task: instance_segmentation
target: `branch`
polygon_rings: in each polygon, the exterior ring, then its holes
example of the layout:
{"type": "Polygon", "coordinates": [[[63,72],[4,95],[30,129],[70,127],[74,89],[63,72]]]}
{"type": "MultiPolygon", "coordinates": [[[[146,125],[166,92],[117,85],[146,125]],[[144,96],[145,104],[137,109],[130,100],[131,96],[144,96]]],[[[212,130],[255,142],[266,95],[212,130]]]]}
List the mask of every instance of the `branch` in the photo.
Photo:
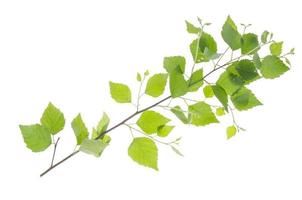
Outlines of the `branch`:
{"type": "Polygon", "coordinates": [[[60,137],[58,137],[58,138],[54,145],[54,149],[51,163],[51,166],[53,166],[53,164],[56,152],[57,145],[60,139],[60,137]]]}
{"type": "MultiPolygon", "coordinates": [[[[170,95],[159,101],[143,109],[139,110],[135,112],[131,115],[126,118],[114,126],[101,133],[98,137],[94,138],[97,140],[101,138],[106,134],[117,128],[122,125],[123,125],[128,121],[139,114],[152,108],[166,101],[167,100],[172,98],[172,96],[170,95]]],[[[192,83],[190,83],[190,86],[194,85],[202,81],[207,77],[216,71],[230,64],[235,60],[241,58],[239,57],[217,67],[209,72],[205,75],[199,80],[192,83]]],[[[75,155],[81,151],[77,150],[70,154],[66,157],[57,163],[48,168],[47,170],[43,172],[40,176],[41,177],[43,176],[56,167],[67,160],[75,155]]]]}

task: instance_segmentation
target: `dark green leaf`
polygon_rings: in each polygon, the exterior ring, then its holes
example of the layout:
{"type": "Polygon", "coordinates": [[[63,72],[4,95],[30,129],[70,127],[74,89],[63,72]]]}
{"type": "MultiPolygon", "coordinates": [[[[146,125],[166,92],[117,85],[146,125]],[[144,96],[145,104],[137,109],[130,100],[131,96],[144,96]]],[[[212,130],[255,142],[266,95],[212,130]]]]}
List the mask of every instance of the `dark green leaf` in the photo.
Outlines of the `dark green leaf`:
{"type": "Polygon", "coordinates": [[[257,106],[262,105],[262,104],[255,96],[250,90],[245,87],[242,87],[241,89],[236,92],[236,93],[231,96],[231,99],[233,103],[236,108],[237,109],[241,111],[243,110],[247,110],[257,106]]]}
{"type": "Polygon", "coordinates": [[[221,103],[224,107],[227,112],[228,110],[228,96],[224,89],[220,86],[218,85],[214,85],[213,84],[212,89],[216,97],[221,103]]]}

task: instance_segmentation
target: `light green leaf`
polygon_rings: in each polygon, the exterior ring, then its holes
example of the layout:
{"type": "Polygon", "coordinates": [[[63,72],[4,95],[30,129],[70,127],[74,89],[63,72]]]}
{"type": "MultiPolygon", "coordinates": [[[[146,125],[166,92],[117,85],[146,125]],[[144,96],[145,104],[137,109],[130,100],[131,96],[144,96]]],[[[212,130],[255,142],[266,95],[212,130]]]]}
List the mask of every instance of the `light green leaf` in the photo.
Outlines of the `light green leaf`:
{"type": "Polygon", "coordinates": [[[171,96],[174,98],[181,96],[182,96],[188,92],[188,86],[187,82],[184,77],[184,75],[176,71],[172,71],[174,72],[169,73],[169,84],[171,96]]]}
{"type": "Polygon", "coordinates": [[[262,43],[266,43],[267,41],[267,40],[269,33],[268,31],[264,31],[261,36],[261,41],[262,43]]]}
{"type": "Polygon", "coordinates": [[[211,107],[207,104],[204,102],[199,102],[195,104],[189,106],[189,110],[191,117],[191,123],[194,125],[199,126],[203,126],[212,123],[217,123],[219,122],[212,111],[211,107]]]}
{"type": "Polygon", "coordinates": [[[171,112],[175,114],[177,118],[185,124],[188,124],[189,122],[188,118],[187,117],[184,113],[184,112],[181,108],[180,106],[176,106],[172,108],[171,111],[171,112]]]}
{"type": "Polygon", "coordinates": [[[213,89],[212,89],[211,85],[208,85],[204,87],[203,90],[204,96],[207,98],[212,98],[214,95],[213,89]]]}
{"type": "Polygon", "coordinates": [[[163,73],[158,73],[160,74],[156,74],[149,78],[149,79],[147,83],[145,93],[153,97],[158,97],[163,94],[163,93],[165,89],[166,84],[168,75],[163,73]]]}
{"type": "Polygon", "coordinates": [[[263,59],[262,64],[260,68],[260,71],[264,78],[271,79],[276,78],[280,76],[284,73],[290,69],[276,56],[270,55],[268,56],[267,56],[263,59]]]}
{"type": "Polygon", "coordinates": [[[141,165],[152,168],[156,170],[158,170],[157,162],[158,156],[158,152],[157,147],[153,140],[150,139],[145,137],[137,137],[139,138],[134,138],[128,149],[128,155],[136,162],[141,165]]]}
{"type": "Polygon", "coordinates": [[[149,75],[149,71],[147,69],[144,73],[144,76],[148,76],[149,75]]]}
{"type": "Polygon", "coordinates": [[[187,21],[185,21],[186,23],[187,31],[188,33],[197,34],[202,30],[200,29],[202,28],[196,27],[191,23],[187,21]]]}
{"type": "Polygon", "coordinates": [[[215,56],[217,52],[217,45],[215,41],[211,35],[207,33],[203,32],[199,40],[199,44],[196,43],[198,43],[198,39],[195,40],[191,43],[190,48],[193,59],[196,63],[204,62],[208,62],[212,57],[213,56],[215,56]],[[197,45],[198,47],[198,52],[197,49],[197,45]]]}
{"type": "Polygon", "coordinates": [[[116,102],[121,103],[130,103],[131,101],[131,92],[128,86],[123,84],[118,83],[110,82],[110,90],[111,96],[116,102]]]}
{"type": "Polygon", "coordinates": [[[221,86],[217,85],[213,85],[212,88],[213,92],[216,97],[221,103],[224,107],[225,110],[228,111],[228,96],[224,89],[221,86]]]}
{"type": "Polygon", "coordinates": [[[78,114],[73,120],[71,124],[76,137],[77,143],[77,145],[79,145],[81,144],[83,140],[88,138],[89,133],[84,123],[80,114],[78,114]]]}
{"type": "Polygon", "coordinates": [[[229,139],[236,135],[237,131],[237,128],[233,125],[226,128],[228,129],[226,129],[227,135],[227,139],[229,139]]]}
{"type": "Polygon", "coordinates": [[[172,57],[165,57],[164,60],[164,67],[168,73],[175,72],[173,71],[178,71],[180,73],[184,73],[185,69],[185,67],[186,61],[184,57],[180,56],[174,56],[172,57]]]}
{"type": "Polygon", "coordinates": [[[173,130],[174,126],[164,125],[159,127],[158,126],[157,135],[161,137],[165,137],[169,135],[169,133],[173,130]]]}
{"type": "Polygon", "coordinates": [[[108,145],[109,144],[101,140],[87,139],[85,139],[81,144],[79,150],[85,153],[93,155],[97,157],[100,157],[103,151],[108,145]]]}
{"type": "Polygon", "coordinates": [[[175,146],[171,146],[171,149],[178,155],[183,157],[184,155],[179,151],[180,150],[175,147],[175,146]]]}
{"type": "Polygon", "coordinates": [[[242,36],[241,45],[241,53],[244,54],[252,54],[256,53],[259,49],[258,35],[251,33],[247,33],[242,36]]]}
{"type": "Polygon", "coordinates": [[[280,56],[282,52],[283,42],[275,42],[270,45],[270,50],[271,54],[276,56],[280,56]]]}
{"type": "Polygon", "coordinates": [[[223,39],[229,46],[232,50],[236,50],[240,48],[241,46],[241,36],[237,30],[237,28],[235,24],[229,15],[228,17],[222,28],[221,34],[223,39]]]}
{"type": "Polygon", "coordinates": [[[24,141],[29,149],[30,149],[34,152],[39,152],[43,151],[49,147],[51,143],[51,134],[49,130],[43,126],[42,126],[38,124],[33,124],[35,125],[20,125],[19,127],[23,136],[24,141]]]}
{"type": "Polygon", "coordinates": [[[170,121],[171,120],[158,113],[157,112],[148,110],[148,111],[143,112],[137,122],[136,122],[137,124],[145,133],[150,134],[156,133],[159,127],[164,125],[170,121]]]}
{"type": "Polygon", "coordinates": [[[62,112],[51,103],[49,103],[43,114],[41,119],[40,120],[41,124],[50,131],[50,133],[54,135],[59,132],[64,128],[65,122],[64,116],[62,112]]]}
{"type": "Polygon", "coordinates": [[[92,135],[92,139],[94,139],[98,137],[99,135],[100,134],[107,130],[108,126],[110,122],[109,116],[104,112],[102,117],[97,126],[97,128],[95,132],[93,130],[92,135]]]}
{"type": "Polygon", "coordinates": [[[217,116],[221,116],[225,115],[225,111],[223,107],[220,107],[216,109],[216,114],[217,116]]]}
{"type": "Polygon", "coordinates": [[[142,80],[141,74],[139,73],[138,72],[136,77],[137,81],[141,82],[142,80]]]}
{"type": "Polygon", "coordinates": [[[203,84],[203,70],[201,69],[194,71],[190,78],[187,82],[189,86],[189,92],[194,92],[198,90],[203,84]]]}
{"type": "Polygon", "coordinates": [[[250,90],[245,87],[242,87],[241,89],[236,92],[236,93],[231,96],[231,99],[234,105],[239,111],[246,110],[250,109],[257,106],[262,105],[262,104],[255,96],[250,90]]]}

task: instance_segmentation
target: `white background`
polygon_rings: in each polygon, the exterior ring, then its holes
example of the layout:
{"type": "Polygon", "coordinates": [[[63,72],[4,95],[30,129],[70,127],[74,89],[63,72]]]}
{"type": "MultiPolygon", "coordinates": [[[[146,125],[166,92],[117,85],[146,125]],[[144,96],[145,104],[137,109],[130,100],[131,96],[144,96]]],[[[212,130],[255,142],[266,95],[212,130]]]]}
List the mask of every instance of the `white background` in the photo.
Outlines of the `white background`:
{"type": "MultiPolygon", "coordinates": [[[[301,67],[299,51],[301,47],[301,20],[302,16],[299,1],[237,1],[233,0],[223,1],[192,1],[146,1],[138,0],[84,1],[74,0],[32,1],[0,0],[0,128],[1,136],[0,193],[1,199],[131,199],[202,199],[213,200],[230,199],[234,200],[277,199],[302,199],[302,179],[301,86],[301,67]],[[42,153],[33,153],[26,148],[17,124],[29,124],[39,122],[41,113],[50,100],[64,112],[66,119],[66,127],[61,134],[61,139],[58,149],[58,159],[71,152],[76,142],[70,127],[70,121],[80,111],[88,127],[95,125],[104,110],[111,116],[112,125],[133,112],[131,105],[118,105],[112,101],[109,94],[108,81],[125,82],[133,88],[133,96],[137,90],[136,71],[142,72],[148,68],[153,73],[162,71],[162,60],[164,56],[183,55],[192,63],[188,45],[193,37],[186,33],[184,20],[195,20],[197,15],[214,24],[206,30],[215,36],[221,51],[226,47],[220,36],[221,26],[229,13],[237,23],[252,23],[250,30],[259,34],[266,29],[275,33],[276,40],[285,40],[285,51],[294,46],[298,50],[292,61],[292,70],[277,80],[261,80],[252,86],[255,93],[264,105],[247,112],[236,113],[236,120],[249,131],[239,134],[230,140],[226,140],[225,129],[231,122],[230,117],[226,116],[223,123],[199,128],[185,126],[175,120],[176,127],[172,137],[183,136],[181,148],[186,157],[180,157],[164,146],[159,146],[159,173],[135,164],[127,155],[127,148],[131,140],[128,130],[122,127],[111,133],[113,139],[110,146],[99,159],[81,153],[42,178],[38,175],[49,166],[52,148],[42,153]]],[[[146,98],[147,104],[156,100],[146,98]]]]}

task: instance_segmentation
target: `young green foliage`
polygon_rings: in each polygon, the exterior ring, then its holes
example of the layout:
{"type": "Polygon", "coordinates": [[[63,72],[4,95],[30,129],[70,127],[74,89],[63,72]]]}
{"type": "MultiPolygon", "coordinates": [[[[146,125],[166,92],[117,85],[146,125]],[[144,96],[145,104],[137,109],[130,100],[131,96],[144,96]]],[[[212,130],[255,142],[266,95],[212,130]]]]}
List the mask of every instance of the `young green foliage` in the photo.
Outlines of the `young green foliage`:
{"type": "Polygon", "coordinates": [[[65,120],[63,113],[50,102],[40,118],[40,124],[24,125],[19,126],[26,146],[34,152],[39,152],[43,151],[53,144],[54,148],[51,166],[41,176],[48,172],[58,165],[80,152],[100,157],[104,150],[109,144],[111,139],[108,133],[123,125],[129,129],[132,141],[128,149],[128,155],[138,164],[158,170],[158,153],[157,144],[166,146],[178,155],[183,156],[179,150],[180,136],[176,140],[172,131],[177,130],[177,126],[168,124],[172,119],[167,118],[161,111],[166,111],[176,119],[180,121],[185,125],[204,126],[211,124],[219,123],[218,118],[222,123],[225,117],[230,117],[234,124],[226,128],[226,138],[230,139],[244,129],[238,125],[235,115],[238,111],[245,111],[258,106],[262,104],[247,86],[262,78],[269,79],[277,78],[289,70],[290,62],[288,56],[294,55],[294,48],[283,54],[283,42],[276,42],[272,40],[273,34],[264,30],[259,38],[255,33],[246,33],[246,29],[251,25],[241,24],[244,30],[240,30],[229,15],[221,28],[221,36],[226,45],[226,50],[219,50],[216,40],[205,29],[211,23],[205,23],[198,17],[199,27],[186,20],[186,28],[188,33],[193,34],[193,41],[189,43],[189,50],[192,56],[191,62],[181,55],[165,57],[163,63],[164,72],[159,72],[148,77],[150,73],[147,69],[143,74],[137,73],[136,78],[139,85],[139,91],[137,97],[137,102],[132,102],[132,96],[130,88],[125,84],[109,82],[111,96],[117,103],[130,103],[136,107],[135,111],[120,122],[109,128],[110,117],[104,112],[99,122],[92,130],[91,136],[80,114],[79,114],[70,122],[76,138],[76,147],[72,153],[56,163],[53,163],[59,138],[57,134],[64,128],[65,120]],[[169,95],[141,108],[141,97],[145,95],[152,100],[163,95],[168,81],[169,95]],[[270,51],[269,55],[263,54],[262,47],[270,51]],[[199,99],[190,99],[193,92],[199,99]],[[215,71],[216,77],[212,82],[211,76],[215,71]],[[192,64],[192,68],[188,69],[185,63],[192,64]],[[198,90],[205,84],[202,91],[198,90]]]}
{"type": "Polygon", "coordinates": [[[124,84],[118,83],[110,82],[110,90],[111,96],[116,102],[121,103],[131,103],[131,92],[128,86],[124,84]]]}
{"type": "Polygon", "coordinates": [[[40,121],[42,125],[50,131],[50,133],[54,135],[61,131],[64,128],[65,122],[64,116],[62,112],[51,103],[50,102],[44,112],[40,121]]]}
{"type": "Polygon", "coordinates": [[[24,141],[29,149],[30,149],[34,152],[39,152],[43,151],[49,147],[51,143],[51,134],[48,129],[39,124],[35,124],[33,125],[20,125],[19,127],[23,136],[24,141]]]}
{"type": "Polygon", "coordinates": [[[163,94],[163,93],[165,89],[166,84],[168,75],[163,73],[158,73],[160,74],[156,74],[150,77],[147,83],[145,93],[153,97],[158,97],[163,94]]]}
{"type": "Polygon", "coordinates": [[[128,149],[128,154],[133,160],[139,164],[143,165],[147,167],[153,168],[154,170],[158,170],[157,160],[158,158],[158,152],[157,147],[153,140],[150,139],[145,137],[141,137],[137,138],[134,138],[128,149]]]}
{"type": "Polygon", "coordinates": [[[218,123],[218,121],[211,109],[210,105],[209,105],[204,102],[200,102],[189,106],[189,110],[191,117],[191,123],[196,126],[204,126],[213,123],[218,123]]]}
{"type": "Polygon", "coordinates": [[[137,124],[145,133],[150,134],[156,133],[159,127],[164,125],[170,121],[171,120],[158,113],[157,112],[148,110],[148,111],[143,112],[137,122],[136,122],[137,124]]]}
{"type": "Polygon", "coordinates": [[[88,138],[89,133],[87,128],[86,128],[85,124],[82,119],[81,114],[78,114],[73,120],[71,124],[72,126],[72,128],[76,137],[77,143],[77,145],[80,145],[83,141],[83,140],[88,138]]]}

